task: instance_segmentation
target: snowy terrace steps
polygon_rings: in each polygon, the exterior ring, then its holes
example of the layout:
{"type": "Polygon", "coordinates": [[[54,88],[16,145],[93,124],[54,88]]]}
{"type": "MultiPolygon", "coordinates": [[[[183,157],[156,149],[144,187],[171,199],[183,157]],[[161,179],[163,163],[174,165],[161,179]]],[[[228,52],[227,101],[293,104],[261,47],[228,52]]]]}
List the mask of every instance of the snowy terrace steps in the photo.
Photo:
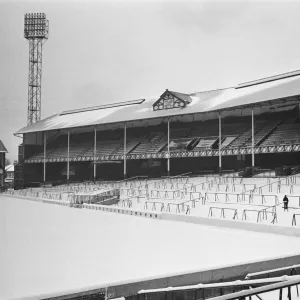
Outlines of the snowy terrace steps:
{"type": "Polygon", "coordinates": [[[300,173],[300,165],[296,166],[293,166],[292,169],[292,175],[295,175],[300,173]]]}
{"type": "MultiPolygon", "coordinates": [[[[247,145],[247,141],[251,141],[252,134],[252,130],[251,128],[247,128],[247,129],[234,139],[227,147],[228,148],[234,148],[243,146],[247,145]]],[[[258,121],[257,123],[256,121],[255,131],[256,129],[255,134],[261,130],[265,124],[267,122],[262,121],[258,121]]]]}
{"type": "Polygon", "coordinates": [[[154,138],[155,138],[156,134],[156,133],[151,132],[143,138],[139,144],[132,150],[130,154],[142,154],[146,153],[149,148],[150,147],[152,143],[151,143],[154,138]]]}
{"type": "Polygon", "coordinates": [[[165,133],[161,132],[152,132],[143,138],[141,138],[141,142],[135,147],[134,147],[130,153],[131,154],[144,154],[149,152],[152,153],[156,153],[160,151],[167,143],[166,137],[165,133]]]}
{"type": "Polygon", "coordinates": [[[268,146],[276,145],[289,144],[296,143],[300,143],[300,123],[296,123],[292,124],[282,124],[278,126],[277,127],[275,131],[263,142],[263,145],[270,145],[268,146]]]}
{"type": "MultiPolygon", "coordinates": [[[[50,156],[58,150],[58,154],[64,155],[65,153],[65,148],[67,152],[67,136],[65,135],[60,135],[56,138],[58,139],[52,139],[51,142],[47,143],[47,146],[46,157],[48,157],[50,156]],[[60,146],[61,144],[61,147],[57,147],[57,142],[60,146]],[[56,148],[61,148],[64,150],[59,150],[56,148]]],[[[41,152],[34,154],[29,158],[36,159],[42,159],[44,158],[44,154],[42,150],[41,152]]]]}
{"type": "MultiPolygon", "coordinates": [[[[273,120],[264,124],[263,127],[256,131],[254,137],[254,142],[255,146],[256,146],[263,142],[277,127],[282,121],[280,120],[273,120]]],[[[250,138],[251,139],[247,140],[243,146],[249,147],[252,143],[252,139],[250,138]]]]}
{"type": "MultiPolygon", "coordinates": [[[[122,142],[118,139],[114,140],[109,140],[97,141],[96,146],[96,156],[106,155],[110,155],[112,153],[119,147],[122,142]]],[[[93,156],[94,152],[94,147],[91,147],[85,154],[85,156],[93,156]]]]}
{"type": "MultiPolygon", "coordinates": [[[[141,143],[140,138],[136,138],[136,139],[127,140],[126,147],[126,154],[130,153],[131,151],[137,147],[141,143]]],[[[123,155],[124,153],[124,142],[121,142],[118,146],[111,154],[114,155],[123,155]]]]}
{"type": "Polygon", "coordinates": [[[238,147],[243,144],[246,140],[250,138],[251,134],[251,128],[250,130],[249,128],[242,132],[229,143],[228,144],[226,147],[229,148],[233,148],[238,147]]]}
{"type": "MultiPolygon", "coordinates": [[[[86,153],[91,147],[92,142],[88,141],[85,141],[81,142],[71,142],[70,145],[70,149],[69,154],[70,158],[82,156],[84,156],[86,153]]],[[[54,158],[58,157],[62,158],[67,158],[68,154],[68,148],[66,144],[64,142],[64,144],[54,147],[52,144],[52,148],[48,148],[46,151],[46,158],[54,158]]],[[[43,152],[32,155],[30,158],[33,159],[42,159],[44,158],[44,154],[43,152]]]]}
{"type": "Polygon", "coordinates": [[[218,137],[214,136],[216,137],[211,136],[213,137],[200,137],[197,144],[196,145],[193,150],[194,151],[206,149],[212,149],[213,145],[218,142],[218,137]]]}
{"type": "Polygon", "coordinates": [[[222,139],[221,146],[222,149],[226,147],[232,143],[237,137],[235,136],[226,136],[226,137],[222,139]]]}
{"type": "Polygon", "coordinates": [[[162,133],[157,133],[157,135],[151,140],[151,144],[149,148],[147,150],[148,153],[156,153],[160,151],[166,146],[167,142],[167,138],[165,134],[161,132],[162,133]]]}

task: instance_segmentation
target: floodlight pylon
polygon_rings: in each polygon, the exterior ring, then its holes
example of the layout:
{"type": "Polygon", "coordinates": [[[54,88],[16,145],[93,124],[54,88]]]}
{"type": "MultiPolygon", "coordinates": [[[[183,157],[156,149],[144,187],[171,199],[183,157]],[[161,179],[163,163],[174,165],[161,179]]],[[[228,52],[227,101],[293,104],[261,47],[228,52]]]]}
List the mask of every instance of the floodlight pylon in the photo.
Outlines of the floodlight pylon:
{"type": "Polygon", "coordinates": [[[24,36],[29,42],[29,63],[28,86],[28,103],[27,126],[35,123],[41,119],[41,93],[42,71],[42,49],[43,45],[48,38],[49,30],[49,22],[46,18],[46,15],[43,13],[27,13],[24,17],[24,36]]]}

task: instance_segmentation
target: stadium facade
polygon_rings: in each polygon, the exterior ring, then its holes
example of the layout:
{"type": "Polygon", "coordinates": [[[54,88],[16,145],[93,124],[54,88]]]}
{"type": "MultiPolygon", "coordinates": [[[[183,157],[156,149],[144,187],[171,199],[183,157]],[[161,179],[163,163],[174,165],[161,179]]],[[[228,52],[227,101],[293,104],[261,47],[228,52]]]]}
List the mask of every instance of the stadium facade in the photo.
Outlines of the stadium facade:
{"type": "Polygon", "coordinates": [[[15,135],[23,135],[23,142],[19,148],[19,163],[16,169],[16,184],[27,186],[34,182],[47,182],[65,180],[72,180],[76,181],[106,179],[120,179],[124,177],[173,175],[191,172],[196,173],[204,173],[239,170],[249,166],[271,169],[285,165],[296,167],[300,165],[300,70],[240,84],[234,87],[201,92],[184,93],[165,90],[160,96],[81,109],[65,111],[20,129],[15,135]]]}

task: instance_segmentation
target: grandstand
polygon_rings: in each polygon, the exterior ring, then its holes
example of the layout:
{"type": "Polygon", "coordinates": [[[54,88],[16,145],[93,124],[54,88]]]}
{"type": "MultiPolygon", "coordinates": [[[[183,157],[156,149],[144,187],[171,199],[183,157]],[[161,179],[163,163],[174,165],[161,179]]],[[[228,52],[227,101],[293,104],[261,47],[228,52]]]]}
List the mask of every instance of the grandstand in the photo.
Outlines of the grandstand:
{"type": "Polygon", "coordinates": [[[19,130],[16,135],[23,135],[23,142],[20,148],[20,163],[24,172],[24,186],[30,186],[32,182],[51,182],[65,180],[79,181],[90,180],[115,179],[144,175],[158,177],[164,175],[174,175],[188,172],[199,173],[216,173],[228,170],[240,170],[246,167],[258,167],[262,169],[273,169],[284,166],[299,167],[300,139],[299,98],[300,71],[296,71],[237,85],[236,87],[202,92],[182,93],[166,90],[160,97],[143,99],[62,112],[19,130]]]}

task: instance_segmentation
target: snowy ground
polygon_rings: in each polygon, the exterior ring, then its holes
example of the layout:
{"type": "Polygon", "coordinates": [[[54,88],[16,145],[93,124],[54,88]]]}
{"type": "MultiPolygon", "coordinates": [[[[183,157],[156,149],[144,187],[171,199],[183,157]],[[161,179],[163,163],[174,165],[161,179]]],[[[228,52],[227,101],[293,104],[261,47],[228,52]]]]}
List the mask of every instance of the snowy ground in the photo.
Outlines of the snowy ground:
{"type": "Polygon", "coordinates": [[[5,197],[0,195],[0,238],[1,242],[0,255],[0,299],[7,299],[80,288],[109,283],[147,278],[155,276],[163,276],[174,273],[181,273],[278,257],[292,255],[300,253],[300,239],[276,235],[225,229],[178,222],[163,221],[83,209],[72,208],[5,197]]]}

